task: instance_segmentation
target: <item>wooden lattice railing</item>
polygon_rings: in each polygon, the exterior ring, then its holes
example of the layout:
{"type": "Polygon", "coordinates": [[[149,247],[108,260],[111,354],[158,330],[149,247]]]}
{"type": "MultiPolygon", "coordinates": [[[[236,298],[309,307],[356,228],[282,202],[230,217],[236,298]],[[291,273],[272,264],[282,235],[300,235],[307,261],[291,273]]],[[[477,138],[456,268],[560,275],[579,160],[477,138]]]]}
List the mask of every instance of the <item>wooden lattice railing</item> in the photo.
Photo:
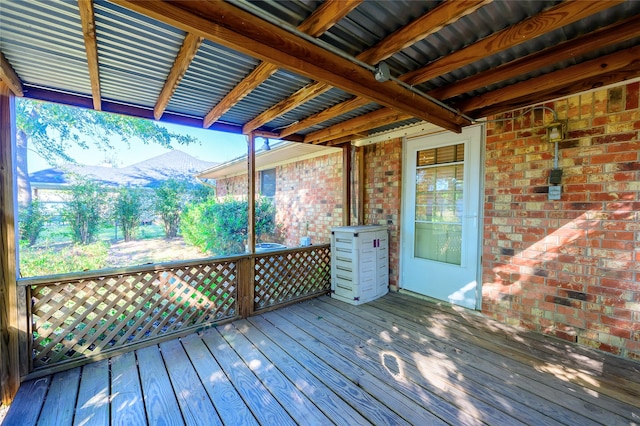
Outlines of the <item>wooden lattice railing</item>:
{"type": "Polygon", "coordinates": [[[26,370],[40,374],[58,370],[124,352],[159,341],[184,335],[213,325],[301,299],[327,293],[330,288],[330,245],[322,245],[260,254],[143,266],[117,270],[108,270],[19,280],[18,285],[25,289],[24,316],[30,319],[27,329],[32,337],[26,352],[33,355],[26,370]]]}
{"type": "Polygon", "coordinates": [[[303,298],[327,293],[330,289],[330,276],[331,272],[330,259],[330,249],[329,245],[323,245],[284,251],[270,252],[255,256],[255,276],[254,308],[255,312],[303,298]]]}
{"type": "Polygon", "coordinates": [[[80,277],[64,276],[60,279],[30,286],[31,301],[33,367],[37,368],[79,357],[89,357],[122,347],[165,336],[205,327],[214,323],[237,316],[237,260],[216,260],[200,263],[156,265],[153,269],[142,269],[80,277]]]}

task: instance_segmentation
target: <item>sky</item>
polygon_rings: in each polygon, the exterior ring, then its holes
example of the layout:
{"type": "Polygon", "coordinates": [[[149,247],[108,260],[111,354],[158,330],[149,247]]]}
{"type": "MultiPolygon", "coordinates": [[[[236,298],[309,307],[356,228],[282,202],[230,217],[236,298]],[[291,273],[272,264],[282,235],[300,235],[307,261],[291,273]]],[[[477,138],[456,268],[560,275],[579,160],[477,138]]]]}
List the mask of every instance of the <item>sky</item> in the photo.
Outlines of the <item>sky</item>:
{"type": "MultiPolygon", "coordinates": [[[[172,132],[190,135],[200,140],[202,144],[176,145],[175,148],[187,153],[203,161],[224,162],[247,154],[246,136],[242,135],[221,132],[166,123],[159,123],[172,132]]],[[[124,167],[170,151],[156,144],[145,144],[138,141],[132,142],[130,147],[115,139],[113,143],[115,148],[113,152],[104,153],[95,149],[86,150],[81,148],[74,148],[67,151],[80,165],[97,165],[104,164],[108,156],[113,158],[118,167],[124,167]]],[[[29,173],[52,167],[47,161],[34,152],[28,151],[29,173]]],[[[257,138],[256,145],[260,146],[263,142],[261,138],[257,138]]]]}

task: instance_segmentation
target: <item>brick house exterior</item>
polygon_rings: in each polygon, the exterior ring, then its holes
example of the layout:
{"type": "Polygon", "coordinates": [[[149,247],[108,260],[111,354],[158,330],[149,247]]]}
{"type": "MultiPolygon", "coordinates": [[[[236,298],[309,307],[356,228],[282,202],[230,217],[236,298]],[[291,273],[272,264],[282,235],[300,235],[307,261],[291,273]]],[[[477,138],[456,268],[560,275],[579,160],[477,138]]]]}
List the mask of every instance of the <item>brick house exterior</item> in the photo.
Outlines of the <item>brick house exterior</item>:
{"type": "MultiPolygon", "coordinates": [[[[499,321],[557,337],[633,359],[640,359],[640,133],[639,82],[586,93],[544,104],[568,122],[568,135],[559,145],[559,166],[563,171],[561,201],[548,201],[548,173],[553,167],[554,144],[547,142],[545,125],[554,118],[549,111],[525,108],[490,118],[504,120],[487,123],[484,174],[484,218],[482,266],[482,313],[499,321]]],[[[288,224],[287,245],[297,246],[303,224],[309,220],[309,233],[314,243],[329,243],[329,228],[341,225],[341,154],[325,156],[277,167],[277,191],[278,221],[288,224]]],[[[390,233],[390,285],[396,290],[399,284],[400,224],[402,189],[402,138],[364,146],[365,182],[364,223],[388,225],[390,233]]],[[[219,196],[229,193],[246,194],[246,175],[218,182],[219,196]]]]}

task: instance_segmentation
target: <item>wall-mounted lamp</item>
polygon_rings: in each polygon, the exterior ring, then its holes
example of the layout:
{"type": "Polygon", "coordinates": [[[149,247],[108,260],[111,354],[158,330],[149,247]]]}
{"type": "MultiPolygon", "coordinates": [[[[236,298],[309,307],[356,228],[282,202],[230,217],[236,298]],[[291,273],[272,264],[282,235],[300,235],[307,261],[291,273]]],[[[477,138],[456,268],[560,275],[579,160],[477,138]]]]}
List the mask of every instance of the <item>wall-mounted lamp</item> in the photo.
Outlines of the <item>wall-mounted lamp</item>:
{"type": "Polygon", "coordinates": [[[566,122],[561,120],[555,120],[546,126],[548,142],[553,142],[551,143],[563,141],[565,137],[566,126],[566,122]]]}

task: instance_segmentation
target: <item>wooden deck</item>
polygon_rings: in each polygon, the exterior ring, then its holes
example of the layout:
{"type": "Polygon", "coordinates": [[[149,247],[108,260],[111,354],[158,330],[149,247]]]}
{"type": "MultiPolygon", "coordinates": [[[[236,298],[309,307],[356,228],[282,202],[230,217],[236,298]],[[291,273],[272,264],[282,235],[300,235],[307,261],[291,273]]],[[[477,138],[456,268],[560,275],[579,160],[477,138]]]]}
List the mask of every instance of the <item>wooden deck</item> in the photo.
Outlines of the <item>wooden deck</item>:
{"type": "Polygon", "coordinates": [[[2,425],[182,425],[213,425],[362,424],[547,425],[640,424],[640,363],[630,362],[534,334],[519,332],[469,311],[447,307],[400,294],[390,294],[381,299],[358,307],[323,297],[95,363],[23,384],[2,425]]]}

